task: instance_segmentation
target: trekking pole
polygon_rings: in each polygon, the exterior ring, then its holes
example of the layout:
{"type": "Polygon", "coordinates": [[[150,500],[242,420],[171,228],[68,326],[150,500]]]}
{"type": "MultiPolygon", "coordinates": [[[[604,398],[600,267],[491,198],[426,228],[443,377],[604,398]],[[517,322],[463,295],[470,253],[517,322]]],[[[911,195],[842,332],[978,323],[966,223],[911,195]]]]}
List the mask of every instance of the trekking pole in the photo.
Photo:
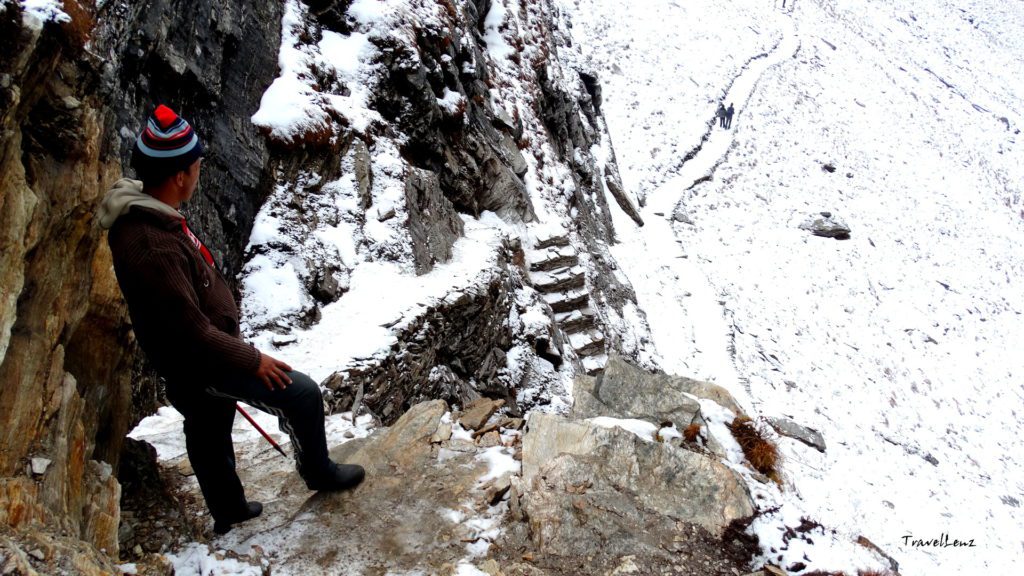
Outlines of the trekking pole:
{"type": "Polygon", "coordinates": [[[283,449],[271,438],[269,434],[260,427],[257,423],[241,406],[236,403],[236,410],[243,415],[249,422],[282,456],[288,457],[283,449]]]}

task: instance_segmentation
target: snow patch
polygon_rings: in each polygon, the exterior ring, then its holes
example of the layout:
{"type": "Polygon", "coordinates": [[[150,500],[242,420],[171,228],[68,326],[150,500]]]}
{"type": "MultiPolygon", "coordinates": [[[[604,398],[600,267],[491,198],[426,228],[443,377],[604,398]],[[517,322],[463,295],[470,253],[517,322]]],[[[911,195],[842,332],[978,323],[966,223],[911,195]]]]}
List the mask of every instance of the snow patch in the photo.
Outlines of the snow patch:
{"type": "Polygon", "coordinates": [[[165,555],[174,567],[176,574],[215,574],[219,576],[260,576],[264,573],[262,567],[244,563],[232,558],[223,557],[223,551],[216,553],[212,552],[207,545],[196,543],[191,543],[176,553],[169,553],[165,555]]]}
{"type": "Polygon", "coordinates": [[[477,481],[481,483],[498,478],[506,474],[519,474],[521,470],[521,463],[513,458],[513,451],[509,448],[501,446],[494,446],[486,449],[476,456],[476,460],[482,460],[488,464],[488,471],[477,481]]]}
{"type": "Polygon", "coordinates": [[[504,60],[516,51],[507,43],[500,30],[506,18],[507,10],[504,4],[504,0],[494,0],[484,22],[484,39],[490,54],[495,60],[504,60]]]}
{"type": "MultiPolygon", "coordinates": [[[[22,11],[22,24],[27,28],[40,31],[46,22],[54,22],[58,24],[63,24],[71,22],[71,18],[63,9],[63,0],[20,0],[20,4],[22,11]]],[[[6,8],[7,3],[5,2],[2,7],[6,8]]]]}
{"type": "Polygon", "coordinates": [[[655,442],[655,433],[659,427],[647,421],[636,419],[624,419],[602,416],[588,419],[586,421],[598,426],[606,428],[619,428],[632,433],[641,439],[648,442],[655,442]]]}

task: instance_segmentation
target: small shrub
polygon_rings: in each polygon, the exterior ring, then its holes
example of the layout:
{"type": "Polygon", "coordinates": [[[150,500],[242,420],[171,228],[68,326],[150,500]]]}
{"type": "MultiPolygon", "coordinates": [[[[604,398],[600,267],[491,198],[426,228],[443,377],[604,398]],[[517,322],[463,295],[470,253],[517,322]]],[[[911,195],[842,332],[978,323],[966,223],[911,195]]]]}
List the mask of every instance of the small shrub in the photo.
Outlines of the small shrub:
{"type": "Polygon", "coordinates": [[[699,423],[692,423],[684,429],[683,436],[686,442],[692,443],[696,442],[696,441],[699,436],[701,427],[699,423]]]}
{"type": "Polygon", "coordinates": [[[524,250],[520,247],[513,251],[512,256],[512,263],[521,269],[526,272],[528,268],[526,263],[525,254],[524,250]]]}
{"type": "Polygon", "coordinates": [[[456,22],[459,20],[457,8],[451,0],[440,0],[439,3],[446,13],[451,21],[456,22]]]}
{"type": "Polygon", "coordinates": [[[756,425],[749,417],[740,415],[728,427],[740,446],[745,456],[755,470],[767,476],[776,482],[780,482],[778,466],[779,462],[779,456],[777,447],[768,437],[767,433],[763,428],[756,425]]]}

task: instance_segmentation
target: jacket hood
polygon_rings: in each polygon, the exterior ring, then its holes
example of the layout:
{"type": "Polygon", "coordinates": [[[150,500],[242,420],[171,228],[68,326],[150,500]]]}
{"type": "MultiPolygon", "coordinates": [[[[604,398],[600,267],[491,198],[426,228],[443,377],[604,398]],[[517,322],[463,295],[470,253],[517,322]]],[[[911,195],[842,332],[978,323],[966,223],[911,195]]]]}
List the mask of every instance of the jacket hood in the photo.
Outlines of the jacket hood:
{"type": "Polygon", "coordinates": [[[98,210],[99,224],[104,230],[112,227],[117,218],[128,212],[134,206],[149,208],[176,218],[183,218],[182,214],[170,206],[143,192],[143,183],[138,180],[123,178],[114,183],[103,199],[98,210]]]}

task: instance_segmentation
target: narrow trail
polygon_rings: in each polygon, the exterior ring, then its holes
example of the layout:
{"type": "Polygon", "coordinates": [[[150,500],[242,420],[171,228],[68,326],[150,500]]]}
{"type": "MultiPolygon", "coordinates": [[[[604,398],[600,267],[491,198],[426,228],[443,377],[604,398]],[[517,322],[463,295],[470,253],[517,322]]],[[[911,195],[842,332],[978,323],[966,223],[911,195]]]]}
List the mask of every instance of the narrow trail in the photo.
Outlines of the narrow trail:
{"type": "MultiPolygon", "coordinates": [[[[698,261],[700,255],[690,255],[679,243],[671,227],[675,209],[683,194],[697,183],[712,176],[716,167],[725,161],[734,139],[734,131],[719,128],[716,123],[709,136],[705,138],[694,157],[684,163],[679,172],[652,192],[641,212],[646,226],[638,229],[621,210],[614,209],[613,214],[621,242],[612,247],[612,252],[633,284],[641,308],[649,312],[647,316],[662,370],[714,382],[730,389],[744,404],[751,405],[749,393],[736,371],[730,350],[731,328],[724,317],[722,298],[707,280],[698,261]]],[[[764,72],[793,55],[799,47],[799,40],[791,27],[773,51],[765,56],[751,60],[732,84],[723,101],[734,105],[733,129],[742,124],[744,107],[764,72]]]]}

